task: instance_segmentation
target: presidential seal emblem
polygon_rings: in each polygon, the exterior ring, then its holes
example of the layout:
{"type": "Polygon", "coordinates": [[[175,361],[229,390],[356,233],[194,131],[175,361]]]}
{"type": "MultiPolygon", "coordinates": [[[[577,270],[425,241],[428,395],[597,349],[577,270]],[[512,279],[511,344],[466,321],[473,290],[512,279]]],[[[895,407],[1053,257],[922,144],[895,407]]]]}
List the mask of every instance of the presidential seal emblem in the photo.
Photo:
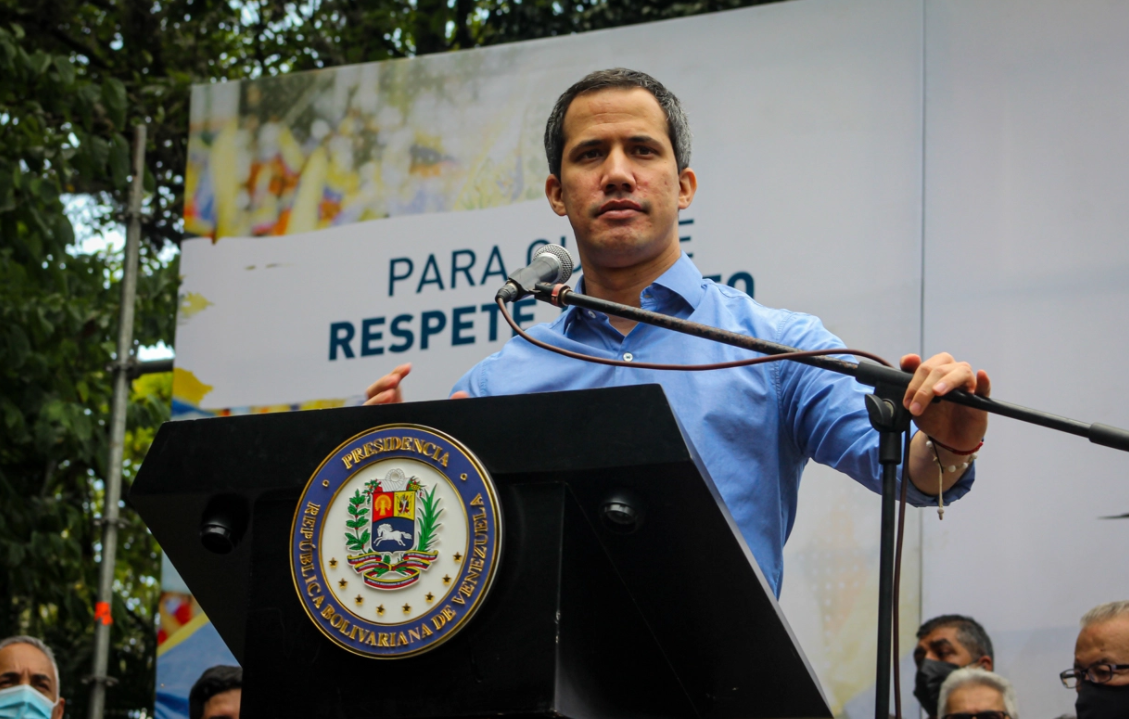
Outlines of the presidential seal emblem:
{"type": "Polygon", "coordinates": [[[413,425],[385,425],[365,432],[343,443],[322,463],[307,484],[297,507],[290,538],[292,575],[300,601],[311,619],[328,638],[351,652],[375,658],[403,658],[433,649],[462,628],[481,604],[490,587],[498,565],[502,530],[495,485],[479,461],[455,439],[434,429],[413,425]]]}

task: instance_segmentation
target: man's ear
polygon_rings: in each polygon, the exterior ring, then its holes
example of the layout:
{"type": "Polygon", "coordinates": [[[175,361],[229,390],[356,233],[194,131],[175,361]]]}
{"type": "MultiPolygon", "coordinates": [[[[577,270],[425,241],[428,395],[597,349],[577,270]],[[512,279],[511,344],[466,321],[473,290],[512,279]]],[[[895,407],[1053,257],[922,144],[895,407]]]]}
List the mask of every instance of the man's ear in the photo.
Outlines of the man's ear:
{"type": "Polygon", "coordinates": [[[568,213],[563,198],[563,188],[559,180],[556,175],[550,174],[546,180],[545,188],[545,192],[551,207],[556,214],[563,217],[568,213]]]}
{"type": "Polygon", "coordinates": [[[697,185],[696,173],[691,168],[687,167],[679,173],[679,180],[680,188],[678,206],[679,210],[685,210],[690,206],[696,193],[697,185]]]}
{"type": "Polygon", "coordinates": [[[60,697],[55,706],[52,712],[52,719],[62,719],[64,715],[65,705],[65,699],[60,697]]]}
{"type": "Polygon", "coordinates": [[[974,665],[978,667],[990,672],[993,671],[993,662],[992,658],[985,655],[981,657],[974,665]]]}

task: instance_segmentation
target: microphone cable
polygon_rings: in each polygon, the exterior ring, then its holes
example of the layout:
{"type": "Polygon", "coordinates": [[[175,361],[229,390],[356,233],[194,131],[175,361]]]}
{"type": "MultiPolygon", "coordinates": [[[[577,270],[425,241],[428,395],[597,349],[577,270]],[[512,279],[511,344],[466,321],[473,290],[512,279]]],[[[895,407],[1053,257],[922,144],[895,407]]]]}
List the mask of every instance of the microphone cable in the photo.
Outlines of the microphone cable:
{"type": "MultiPolygon", "coordinates": [[[[891,363],[879,356],[869,352],[846,348],[801,351],[759,356],[743,360],[703,364],[671,364],[628,361],[603,358],[576,352],[548,344],[531,336],[515,322],[509,312],[503,299],[499,296],[495,301],[505,319],[516,335],[537,347],[571,358],[592,363],[629,368],[671,371],[707,371],[749,366],[771,362],[823,356],[846,354],[869,359],[887,367],[894,367],[891,363]]],[[[896,539],[892,595],[892,675],[894,690],[894,717],[902,719],[901,704],[899,647],[900,582],[907,499],[908,465],[910,450],[911,432],[908,427],[905,431],[896,539]]]]}
{"type": "Polygon", "coordinates": [[[644,369],[675,371],[706,371],[748,366],[777,361],[846,354],[869,359],[887,367],[894,367],[891,363],[877,355],[864,351],[846,348],[837,348],[791,352],[771,355],[765,355],[742,360],[705,364],[668,364],[617,360],[597,357],[567,350],[538,340],[528,334],[513,320],[501,298],[495,298],[504,318],[516,334],[537,347],[574,359],[605,365],[644,369]]]}

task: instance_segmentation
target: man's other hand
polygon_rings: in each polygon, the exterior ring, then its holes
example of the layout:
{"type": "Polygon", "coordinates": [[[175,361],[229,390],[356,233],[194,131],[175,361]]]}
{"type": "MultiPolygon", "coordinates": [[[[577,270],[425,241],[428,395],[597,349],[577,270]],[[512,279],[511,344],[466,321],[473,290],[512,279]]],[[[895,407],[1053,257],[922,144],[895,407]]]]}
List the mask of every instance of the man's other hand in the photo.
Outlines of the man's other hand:
{"type": "MultiPolygon", "coordinates": [[[[404,402],[401,387],[401,381],[411,372],[411,363],[406,363],[395,368],[388,374],[380,378],[366,389],[366,405],[391,404],[404,402]]],[[[455,399],[469,398],[469,394],[464,391],[460,391],[452,394],[450,398],[455,399]]]]}
{"type": "Polygon", "coordinates": [[[943,396],[956,388],[984,397],[990,396],[991,384],[987,374],[984,370],[973,371],[968,362],[957,362],[949,353],[940,353],[924,361],[917,355],[911,354],[901,358],[901,368],[914,374],[904,396],[903,402],[921,431],[948,446],[960,449],[977,447],[985,435],[988,422],[988,413],[947,402],[933,403],[933,398],[943,396]]]}
{"type": "Polygon", "coordinates": [[[395,368],[389,373],[379,379],[366,389],[366,400],[365,405],[390,404],[404,402],[400,383],[411,372],[411,363],[405,363],[395,368]]]}

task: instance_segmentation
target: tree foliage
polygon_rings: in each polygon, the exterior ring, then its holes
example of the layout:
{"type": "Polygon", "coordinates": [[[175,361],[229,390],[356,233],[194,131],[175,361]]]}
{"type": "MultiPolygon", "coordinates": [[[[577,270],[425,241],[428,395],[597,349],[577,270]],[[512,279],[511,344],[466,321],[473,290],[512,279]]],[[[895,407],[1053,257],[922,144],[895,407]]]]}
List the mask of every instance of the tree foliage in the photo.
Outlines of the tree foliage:
{"type": "MultiPolygon", "coordinates": [[[[107,427],[111,390],[107,366],[114,357],[119,297],[120,257],[111,252],[82,255],[68,251],[75,237],[60,196],[79,184],[120,195],[129,181],[129,147],[121,132],[126,112],[125,86],[113,77],[96,83],[77,70],[71,57],[36,48],[18,24],[0,29],[0,413],[0,634],[32,633],[59,648],[62,679],[76,711],[83,706],[81,677],[89,673],[100,532],[94,521],[102,510],[101,480],[107,459],[107,427]]],[[[114,672],[131,697],[151,695],[154,647],[152,615],[157,553],[148,532],[135,516],[127,513],[116,570],[122,590],[114,604],[114,672]]],[[[176,288],[175,267],[166,267],[147,249],[139,296],[138,343],[149,344],[170,336],[176,288]]],[[[134,428],[152,427],[168,415],[164,404],[137,397],[129,409],[134,428]]]]}
{"type": "MultiPolygon", "coordinates": [[[[114,358],[120,297],[121,252],[78,253],[63,198],[67,194],[92,196],[101,210],[87,221],[95,233],[120,223],[130,176],[130,127],[139,122],[148,125],[145,185],[147,189],[135,345],[172,344],[177,285],[175,260],[163,261],[159,250],[181,238],[190,86],[560,35],[757,4],[767,0],[399,0],[362,3],[355,0],[36,0],[0,0],[0,422],[0,637],[21,631],[41,636],[58,649],[69,716],[85,716],[86,687],[80,682],[90,668],[103,480],[106,470],[111,379],[107,366],[114,358]]],[[[107,692],[110,715],[153,707],[158,549],[136,515],[125,509],[116,573],[111,672],[121,683],[107,692]]],[[[125,480],[128,484],[159,423],[168,417],[169,377],[149,377],[135,383],[130,409],[125,480]]]]}

